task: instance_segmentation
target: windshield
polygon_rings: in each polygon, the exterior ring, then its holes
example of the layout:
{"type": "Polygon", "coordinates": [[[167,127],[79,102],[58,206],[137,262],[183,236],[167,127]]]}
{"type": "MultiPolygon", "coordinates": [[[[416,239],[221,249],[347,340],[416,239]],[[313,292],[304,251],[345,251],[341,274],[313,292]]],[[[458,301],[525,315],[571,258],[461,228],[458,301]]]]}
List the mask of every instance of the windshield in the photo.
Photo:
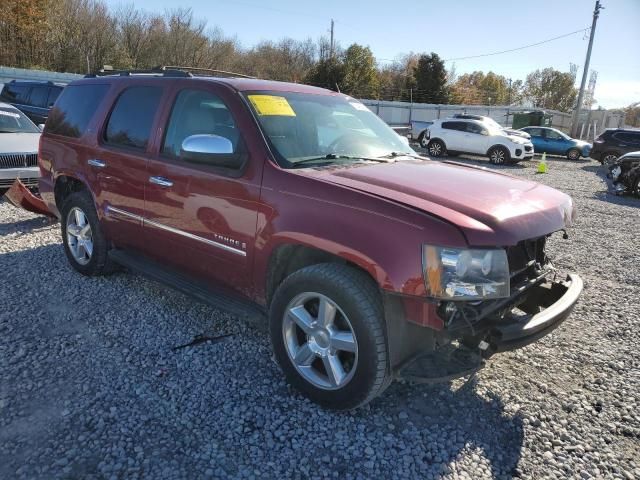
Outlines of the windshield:
{"type": "Polygon", "coordinates": [[[16,109],[11,109],[3,107],[0,107],[0,133],[39,133],[40,131],[23,113],[16,109]]]}
{"type": "Polygon", "coordinates": [[[400,155],[415,155],[415,153],[399,135],[361,103],[348,97],[284,92],[262,92],[246,92],[246,97],[254,111],[264,133],[278,157],[278,163],[285,168],[293,168],[298,163],[318,160],[328,164],[347,160],[374,159],[400,155]]]}

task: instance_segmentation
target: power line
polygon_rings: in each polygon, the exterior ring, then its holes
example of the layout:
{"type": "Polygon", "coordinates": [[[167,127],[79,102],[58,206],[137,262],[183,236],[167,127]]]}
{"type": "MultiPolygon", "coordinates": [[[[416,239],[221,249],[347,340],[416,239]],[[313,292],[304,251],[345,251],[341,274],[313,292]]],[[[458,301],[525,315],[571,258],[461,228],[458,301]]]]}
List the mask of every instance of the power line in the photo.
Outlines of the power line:
{"type": "Polygon", "coordinates": [[[585,28],[568,33],[542,41],[527,45],[511,49],[495,52],[489,53],[470,56],[453,58],[446,59],[443,61],[455,61],[492,56],[512,52],[522,50],[554,41],[563,38],[580,33],[588,31],[590,27],[585,28]]]}

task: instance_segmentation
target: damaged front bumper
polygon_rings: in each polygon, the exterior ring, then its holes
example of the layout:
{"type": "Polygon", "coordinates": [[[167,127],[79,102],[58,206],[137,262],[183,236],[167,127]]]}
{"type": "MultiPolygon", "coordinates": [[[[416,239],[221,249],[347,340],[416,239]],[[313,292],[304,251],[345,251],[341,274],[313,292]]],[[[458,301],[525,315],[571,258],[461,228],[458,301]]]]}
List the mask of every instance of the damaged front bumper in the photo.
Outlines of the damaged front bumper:
{"type": "Polygon", "coordinates": [[[569,274],[565,281],[547,281],[536,284],[526,290],[526,298],[515,307],[507,312],[502,318],[491,319],[478,326],[483,331],[478,335],[465,338],[465,344],[476,342],[483,352],[483,357],[487,358],[495,353],[521,348],[541,338],[551,332],[567,318],[573,309],[583,289],[583,281],[577,274],[569,274]]]}
{"type": "MultiPolygon", "coordinates": [[[[424,342],[422,350],[414,349],[412,355],[408,356],[394,369],[399,377],[418,382],[444,381],[470,374],[482,368],[484,361],[497,353],[517,349],[535,342],[558,327],[571,313],[583,289],[583,281],[577,274],[569,274],[564,281],[546,278],[548,272],[522,282],[512,290],[510,297],[489,302],[478,302],[474,305],[459,302],[457,314],[453,315],[458,321],[448,322],[443,330],[433,335],[430,347],[424,342]]],[[[418,337],[418,332],[413,332],[411,337],[405,336],[404,342],[418,337]]]]}

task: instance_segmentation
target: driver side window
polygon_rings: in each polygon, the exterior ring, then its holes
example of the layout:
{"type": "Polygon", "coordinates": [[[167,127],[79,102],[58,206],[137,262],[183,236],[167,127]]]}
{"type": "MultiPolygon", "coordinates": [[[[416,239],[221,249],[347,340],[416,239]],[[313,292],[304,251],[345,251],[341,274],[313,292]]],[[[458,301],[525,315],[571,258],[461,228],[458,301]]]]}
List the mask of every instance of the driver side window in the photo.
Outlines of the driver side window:
{"type": "Polygon", "coordinates": [[[200,90],[185,89],[180,92],[176,98],[167,127],[161,153],[166,156],[179,159],[182,143],[188,136],[200,134],[212,134],[227,138],[232,144],[234,153],[238,151],[239,133],[234,120],[229,110],[219,97],[206,91],[200,90]]]}

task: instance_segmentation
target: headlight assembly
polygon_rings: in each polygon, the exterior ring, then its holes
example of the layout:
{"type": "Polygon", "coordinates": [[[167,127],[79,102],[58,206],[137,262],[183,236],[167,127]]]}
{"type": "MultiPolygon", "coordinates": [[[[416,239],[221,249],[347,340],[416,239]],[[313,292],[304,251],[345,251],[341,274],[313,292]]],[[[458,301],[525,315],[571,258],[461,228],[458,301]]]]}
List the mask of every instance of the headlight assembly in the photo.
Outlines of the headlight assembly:
{"type": "Polygon", "coordinates": [[[480,300],[510,297],[510,279],[508,261],[505,249],[460,249],[423,245],[423,265],[425,285],[429,296],[444,300],[480,300]]]}

